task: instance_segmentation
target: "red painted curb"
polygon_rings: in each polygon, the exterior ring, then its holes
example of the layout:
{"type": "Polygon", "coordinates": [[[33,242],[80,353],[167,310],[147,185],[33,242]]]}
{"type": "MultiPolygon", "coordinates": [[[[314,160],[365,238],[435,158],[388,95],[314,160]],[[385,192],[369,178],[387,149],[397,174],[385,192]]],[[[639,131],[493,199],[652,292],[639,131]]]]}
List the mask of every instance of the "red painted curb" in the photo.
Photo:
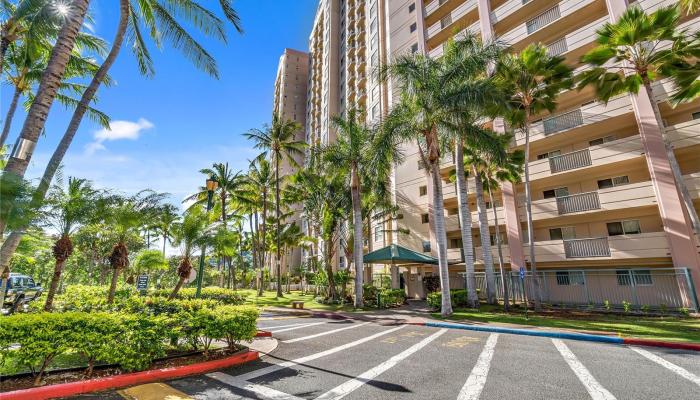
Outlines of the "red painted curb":
{"type": "Polygon", "coordinates": [[[269,331],[258,331],[255,337],[272,337],[272,333],[269,331]]]}
{"type": "Polygon", "coordinates": [[[241,364],[258,359],[260,354],[256,351],[248,351],[223,359],[210,361],[184,366],[139,372],[119,375],[83,381],[73,382],[0,393],[0,400],[39,400],[56,398],[134,385],[204,373],[241,364]]]}
{"type": "Polygon", "coordinates": [[[625,344],[646,346],[661,347],[666,348],[687,350],[696,351],[700,351],[700,344],[696,343],[667,342],[661,341],[642,339],[629,338],[625,338],[623,342],[625,344]]]}

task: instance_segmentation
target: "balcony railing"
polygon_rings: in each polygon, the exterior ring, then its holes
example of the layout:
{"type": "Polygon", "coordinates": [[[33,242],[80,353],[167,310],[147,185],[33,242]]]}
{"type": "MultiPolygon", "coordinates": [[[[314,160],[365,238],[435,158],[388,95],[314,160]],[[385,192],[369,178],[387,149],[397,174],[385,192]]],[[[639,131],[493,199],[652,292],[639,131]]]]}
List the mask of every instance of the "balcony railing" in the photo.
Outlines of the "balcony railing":
{"type": "Polygon", "coordinates": [[[580,108],[575,110],[551,117],[543,120],[543,126],[545,135],[549,135],[579,126],[583,124],[583,116],[580,108]]]}
{"type": "Polygon", "coordinates": [[[551,56],[555,56],[560,55],[568,51],[567,41],[565,37],[563,37],[547,45],[548,54],[551,56]]]}
{"type": "Polygon", "coordinates": [[[551,173],[556,173],[560,172],[584,167],[592,165],[590,150],[588,148],[556,156],[551,156],[549,159],[551,173]]]}
{"type": "Polygon", "coordinates": [[[560,215],[578,212],[600,209],[601,207],[598,193],[596,190],[592,192],[580,193],[561,197],[557,197],[557,208],[560,215]]]}
{"type": "Polygon", "coordinates": [[[558,5],[548,10],[534,18],[526,22],[527,33],[530,34],[536,31],[554,21],[560,18],[560,12],[559,5],[558,5]]]}
{"type": "Polygon", "coordinates": [[[607,237],[601,237],[599,238],[573,239],[567,239],[563,241],[566,258],[576,258],[599,257],[611,257],[610,249],[607,237]]]}

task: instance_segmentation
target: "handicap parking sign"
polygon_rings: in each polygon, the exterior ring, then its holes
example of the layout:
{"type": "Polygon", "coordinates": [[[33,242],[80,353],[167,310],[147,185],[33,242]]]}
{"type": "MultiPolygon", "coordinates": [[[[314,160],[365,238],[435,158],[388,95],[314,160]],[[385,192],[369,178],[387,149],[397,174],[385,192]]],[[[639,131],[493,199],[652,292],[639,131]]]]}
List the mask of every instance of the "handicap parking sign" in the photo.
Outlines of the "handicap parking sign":
{"type": "Polygon", "coordinates": [[[519,272],[520,279],[523,280],[525,277],[525,267],[520,267],[519,272]]]}

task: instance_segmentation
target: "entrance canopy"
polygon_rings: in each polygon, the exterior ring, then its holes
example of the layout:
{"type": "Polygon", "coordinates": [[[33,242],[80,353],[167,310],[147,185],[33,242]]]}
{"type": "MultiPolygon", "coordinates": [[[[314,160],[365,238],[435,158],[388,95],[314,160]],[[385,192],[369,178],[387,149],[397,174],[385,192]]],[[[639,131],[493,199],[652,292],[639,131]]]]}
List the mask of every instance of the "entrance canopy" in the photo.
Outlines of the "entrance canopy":
{"type": "Polygon", "coordinates": [[[414,264],[438,264],[438,259],[414,251],[398,245],[392,243],[392,245],[385,247],[364,255],[363,260],[364,263],[401,265],[414,264]]]}

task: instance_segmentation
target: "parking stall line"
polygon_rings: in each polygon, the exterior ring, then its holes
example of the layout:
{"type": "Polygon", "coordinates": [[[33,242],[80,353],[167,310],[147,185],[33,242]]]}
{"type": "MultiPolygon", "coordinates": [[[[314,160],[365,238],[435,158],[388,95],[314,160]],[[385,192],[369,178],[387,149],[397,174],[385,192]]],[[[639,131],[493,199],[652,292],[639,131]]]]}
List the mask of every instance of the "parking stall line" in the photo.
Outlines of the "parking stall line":
{"type": "Polygon", "coordinates": [[[238,376],[238,379],[245,380],[249,380],[276,372],[280,370],[311,361],[351,348],[362,344],[404,328],[407,325],[400,325],[400,326],[383,331],[330,349],[292,360],[273,365],[246,373],[238,376]]]}
{"type": "Polygon", "coordinates": [[[643,349],[635,347],[631,347],[629,348],[646,358],[664,367],[699,386],[700,386],[700,377],[683,368],[664,359],[663,358],[643,349]]]}
{"type": "Polygon", "coordinates": [[[478,399],[485,385],[493,356],[499,335],[497,332],[489,336],[485,345],[475,365],[472,370],[470,375],[461,390],[458,396],[458,400],[474,400],[478,399]]]}
{"type": "Polygon", "coordinates": [[[274,326],[269,326],[265,327],[261,326],[257,327],[260,329],[267,330],[271,330],[285,328],[298,326],[305,325],[309,324],[309,322],[305,322],[301,323],[297,323],[284,325],[274,326]]]}
{"type": "Polygon", "coordinates": [[[558,339],[551,339],[554,345],[572,370],[586,389],[593,400],[614,400],[617,398],[613,395],[598,382],[589,371],[578,359],[575,355],[564,342],[558,339]]]}
{"type": "Polygon", "coordinates": [[[280,333],[295,330],[313,326],[325,324],[328,322],[324,321],[323,322],[309,323],[293,327],[290,327],[282,329],[275,329],[273,328],[267,329],[273,333],[280,333]]]}
{"type": "Polygon", "coordinates": [[[261,385],[255,384],[227,374],[219,372],[215,372],[206,375],[209,377],[234,387],[240,388],[247,391],[252,392],[264,399],[275,400],[303,400],[302,398],[286,393],[261,385]]]}
{"type": "Polygon", "coordinates": [[[314,334],[308,336],[291,339],[287,340],[283,340],[282,343],[292,343],[311,339],[331,334],[351,329],[363,326],[368,324],[371,322],[366,322],[359,324],[354,324],[341,328],[314,334]]]}
{"type": "Polygon", "coordinates": [[[341,399],[368,382],[372,381],[381,374],[426,346],[433,341],[445,333],[448,329],[441,329],[441,330],[424,339],[407,349],[384,362],[363,373],[357,377],[346,382],[336,387],[316,398],[315,400],[320,400],[341,399]]]}

